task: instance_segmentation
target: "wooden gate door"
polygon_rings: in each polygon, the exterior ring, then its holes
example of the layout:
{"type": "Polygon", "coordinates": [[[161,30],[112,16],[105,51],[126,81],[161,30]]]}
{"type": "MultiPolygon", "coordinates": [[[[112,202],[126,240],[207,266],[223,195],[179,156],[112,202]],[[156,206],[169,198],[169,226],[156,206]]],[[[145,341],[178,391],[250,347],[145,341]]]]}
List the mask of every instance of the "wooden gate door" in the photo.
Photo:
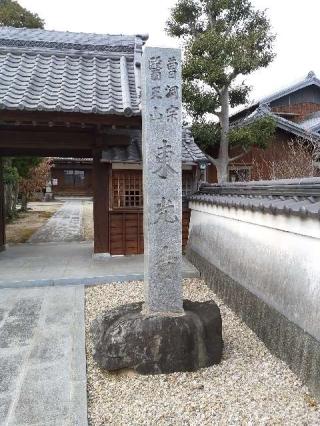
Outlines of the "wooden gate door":
{"type": "MultiPolygon", "coordinates": [[[[111,198],[110,203],[112,209],[109,213],[109,241],[110,253],[113,255],[124,255],[143,254],[144,250],[143,229],[143,196],[142,170],[118,170],[112,172],[112,184],[110,187],[111,198]]],[[[190,216],[190,212],[188,208],[183,208],[182,235],[182,243],[183,249],[186,245],[188,240],[188,233],[190,216]]]]}
{"type": "Polygon", "coordinates": [[[110,251],[112,255],[124,255],[143,254],[143,211],[129,211],[123,212],[110,212],[110,251]]]}
{"type": "MultiPolygon", "coordinates": [[[[124,255],[143,254],[144,250],[143,227],[143,211],[116,211],[110,212],[110,253],[113,255],[124,255]]],[[[188,239],[188,235],[190,216],[190,211],[186,208],[183,212],[182,235],[182,243],[183,249],[186,247],[188,239]]]]}

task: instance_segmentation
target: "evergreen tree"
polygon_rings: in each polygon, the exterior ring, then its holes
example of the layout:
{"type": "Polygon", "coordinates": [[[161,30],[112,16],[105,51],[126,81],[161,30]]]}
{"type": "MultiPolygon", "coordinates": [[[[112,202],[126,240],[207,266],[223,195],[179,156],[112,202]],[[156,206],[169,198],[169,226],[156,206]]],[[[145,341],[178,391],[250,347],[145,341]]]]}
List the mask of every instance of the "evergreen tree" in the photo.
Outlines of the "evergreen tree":
{"type": "Polygon", "coordinates": [[[241,146],[245,153],[253,144],[264,148],[275,130],[275,124],[273,119],[269,117],[262,118],[244,128],[230,127],[229,121],[230,107],[235,107],[246,103],[250,89],[242,79],[254,71],[262,67],[266,67],[274,58],[273,47],[274,37],[270,29],[270,24],[264,11],[257,11],[252,6],[250,0],[179,0],[172,10],[170,19],[167,23],[167,33],[183,40],[184,50],[183,81],[184,81],[183,96],[186,109],[193,121],[192,129],[198,143],[207,151],[218,153],[215,157],[207,156],[216,167],[219,182],[228,180],[228,164],[236,158],[230,158],[230,144],[241,146]]]}
{"type": "MultiPolygon", "coordinates": [[[[6,185],[7,200],[6,205],[6,215],[9,219],[15,216],[17,195],[19,181],[23,179],[31,173],[32,169],[40,164],[41,160],[40,158],[30,157],[21,157],[16,159],[6,158],[4,162],[4,181],[6,185]]],[[[18,1],[10,0],[0,0],[0,26],[10,26],[20,28],[44,28],[44,21],[36,14],[31,12],[19,5],[18,1]]]]}
{"type": "Polygon", "coordinates": [[[44,28],[44,21],[35,13],[33,13],[22,7],[17,1],[11,0],[0,0],[0,26],[10,26],[20,28],[26,27],[27,28],[44,28]]]}

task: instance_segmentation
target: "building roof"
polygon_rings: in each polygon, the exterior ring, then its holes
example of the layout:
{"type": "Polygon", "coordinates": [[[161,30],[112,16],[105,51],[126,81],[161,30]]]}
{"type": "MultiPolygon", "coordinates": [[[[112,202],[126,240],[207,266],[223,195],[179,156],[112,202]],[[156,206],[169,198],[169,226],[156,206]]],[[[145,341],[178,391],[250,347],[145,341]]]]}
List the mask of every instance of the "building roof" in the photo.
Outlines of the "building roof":
{"type": "Polygon", "coordinates": [[[92,163],[93,159],[92,157],[87,158],[65,157],[53,157],[54,162],[59,163],[92,163]]]}
{"type": "Polygon", "coordinates": [[[189,200],[202,203],[240,209],[265,212],[275,214],[280,214],[295,215],[305,217],[314,217],[320,220],[320,178],[305,178],[303,179],[287,179],[275,181],[261,181],[240,183],[210,184],[206,184],[202,185],[199,192],[189,198],[189,200]]]}
{"type": "Polygon", "coordinates": [[[125,115],[129,116],[140,114],[140,70],[142,47],[147,37],[142,35],[131,36],[119,35],[106,35],[49,31],[38,29],[25,29],[6,27],[0,27],[0,109],[38,111],[57,111],[125,115]]]}
{"type": "MultiPolygon", "coordinates": [[[[131,144],[123,146],[119,145],[110,147],[102,152],[102,161],[107,162],[127,162],[138,163],[142,162],[142,144],[141,133],[140,131],[132,130],[131,144]]],[[[182,161],[184,164],[207,163],[208,159],[196,144],[190,130],[184,128],[182,131],[182,161]]],[[[62,157],[56,157],[53,159],[57,162],[92,162],[92,158],[84,158],[62,157]]]]}
{"type": "MultiPolygon", "coordinates": [[[[134,136],[132,137],[130,145],[126,146],[113,146],[102,152],[102,161],[113,162],[132,162],[136,163],[142,161],[142,145],[141,132],[136,131],[134,136]]],[[[207,163],[208,159],[196,144],[190,130],[184,128],[182,131],[182,162],[186,164],[203,163],[207,163]]]]}
{"type": "Polygon", "coordinates": [[[294,135],[303,139],[314,142],[320,142],[320,135],[314,131],[310,128],[308,128],[301,123],[296,123],[292,121],[286,119],[282,117],[277,114],[273,113],[268,105],[262,104],[254,111],[250,114],[244,118],[236,121],[232,123],[231,127],[241,127],[249,124],[260,118],[268,116],[272,117],[275,121],[276,127],[294,135]]]}
{"type": "Polygon", "coordinates": [[[262,98],[260,100],[256,101],[242,109],[231,115],[231,119],[243,114],[247,111],[250,113],[255,109],[259,107],[259,105],[269,104],[281,98],[304,88],[314,85],[320,88],[320,80],[318,79],[313,71],[310,71],[304,79],[297,82],[289,86],[277,91],[272,94],[262,98]]]}
{"type": "Polygon", "coordinates": [[[299,123],[301,127],[302,127],[308,131],[311,131],[317,133],[320,131],[320,110],[309,115],[300,123],[299,123]]]}
{"type": "Polygon", "coordinates": [[[320,81],[316,76],[316,74],[312,71],[310,71],[304,79],[297,82],[274,93],[268,96],[261,99],[260,98],[259,104],[268,104],[276,100],[288,95],[309,86],[314,85],[320,88],[320,81]]]}

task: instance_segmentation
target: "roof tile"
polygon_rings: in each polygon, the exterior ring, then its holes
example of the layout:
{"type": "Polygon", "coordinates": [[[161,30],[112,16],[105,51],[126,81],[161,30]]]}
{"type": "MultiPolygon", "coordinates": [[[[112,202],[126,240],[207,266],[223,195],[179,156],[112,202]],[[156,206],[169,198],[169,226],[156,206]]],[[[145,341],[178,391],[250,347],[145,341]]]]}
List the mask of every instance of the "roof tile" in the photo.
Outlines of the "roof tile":
{"type": "MultiPolygon", "coordinates": [[[[142,162],[142,145],[141,132],[137,131],[135,135],[132,137],[130,145],[126,146],[117,146],[111,147],[103,151],[102,158],[104,161],[113,162],[142,162]]],[[[194,140],[189,129],[182,129],[182,163],[204,163],[208,162],[207,158],[194,141],[194,140]]]]}
{"type": "Polygon", "coordinates": [[[118,36],[22,29],[3,27],[0,30],[0,109],[8,109],[75,112],[109,114],[138,115],[140,111],[135,70],[135,63],[137,52],[142,46],[143,38],[135,36],[118,36]]]}
{"type": "Polygon", "coordinates": [[[292,179],[273,181],[264,181],[235,183],[215,184],[205,184],[201,186],[200,192],[190,197],[190,201],[243,209],[249,209],[255,211],[262,211],[267,213],[293,215],[305,217],[313,217],[320,220],[320,178],[305,178],[303,179],[292,179]]]}

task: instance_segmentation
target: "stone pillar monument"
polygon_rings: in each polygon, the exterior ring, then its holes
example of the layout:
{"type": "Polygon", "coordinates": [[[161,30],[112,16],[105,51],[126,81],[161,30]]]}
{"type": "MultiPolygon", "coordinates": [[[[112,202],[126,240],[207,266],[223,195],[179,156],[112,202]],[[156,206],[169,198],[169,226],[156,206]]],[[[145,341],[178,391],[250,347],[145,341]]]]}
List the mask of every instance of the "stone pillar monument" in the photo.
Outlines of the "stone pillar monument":
{"type": "Polygon", "coordinates": [[[219,307],[212,301],[201,303],[182,299],[182,209],[181,172],[182,168],[181,77],[181,55],[178,49],[146,48],[143,55],[142,82],[143,153],[145,267],[145,301],[119,307],[111,311],[106,311],[94,321],[91,329],[94,347],[94,358],[100,367],[110,370],[118,370],[124,368],[132,368],[140,374],[169,373],[179,371],[191,371],[220,362],[222,353],[222,327],[219,307]]]}
{"type": "Polygon", "coordinates": [[[144,58],[142,68],[142,117],[143,127],[142,131],[144,206],[144,236],[145,258],[145,313],[183,313],[182,286],[182,178],[181,174],[182,128],[181,59],[181,53],[179,49],[163,49],[146,47],[144,53],[144,58]]]}

